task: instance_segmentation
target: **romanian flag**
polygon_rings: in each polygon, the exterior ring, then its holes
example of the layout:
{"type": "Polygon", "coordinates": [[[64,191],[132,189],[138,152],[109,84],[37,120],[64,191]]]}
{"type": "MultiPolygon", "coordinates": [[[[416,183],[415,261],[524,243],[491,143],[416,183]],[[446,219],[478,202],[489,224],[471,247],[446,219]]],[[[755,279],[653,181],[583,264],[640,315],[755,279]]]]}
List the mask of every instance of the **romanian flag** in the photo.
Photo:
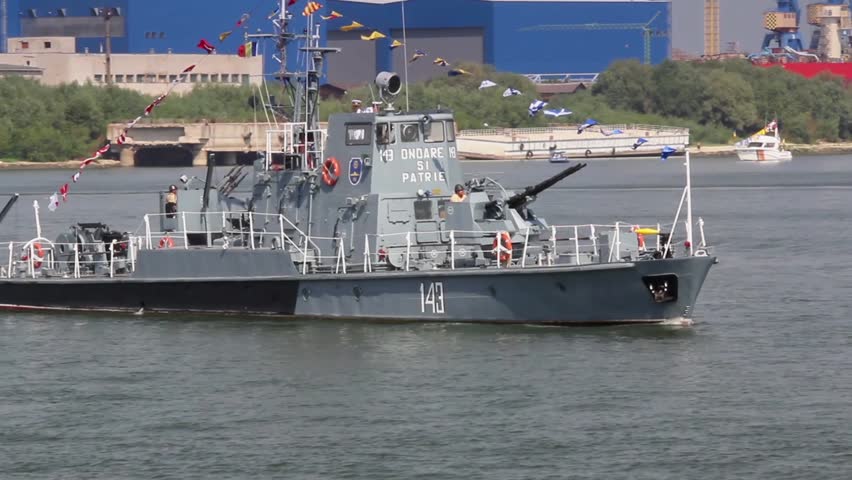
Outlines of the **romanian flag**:
{"type": "Polygon", "coordinates": [[[390,46],[391,51],[392,50],[396,48],[400,47],[404,45],[403,43],[397,40],[393,40],[393,41],[390,46]]]}
{"type": "Polygon", "coordinates": [[[371,41],[383,38],[387,38],[385,37],[387,36],[377,31],[373,31],[369,36],[361,35],[360,39],[367,41],[371,41]]]}
{"type": "Polygon", "coordinates": [[[322,8],[323,6],[317,2],[313,1],[310,1],[306,6],[303,11],[302,14],[304,16],[308,16],[313,14],[322,8]]]}
{"type": "Polygon", "coordinates": [[[433,64],[441,66],[447,66],[451,65],[447,61],[440,57],[437,57],[433,62],[433,64]]]}
{"type": "Polygon", "coordinates": [[[255,42],[247,42],[246,44],[242,45],[238,48],[238,57],[251,57],[259,55],[258,48],[258,42],[254,41],[255,42]]]}
{"type": "Polygon", "coordinates": [[[338,19],[343,17],[343,15],[335,11],[332,11],[329,16],[321,16],[322,19],[327,21],[332,20],[338,19]]]}
{"type": "Polygon", "coordinates": [[[362,28],[365,26],[357,21],[353,21],[351,24],[343,27],[342,26],[340,30],[346,32],[362,28]]]}

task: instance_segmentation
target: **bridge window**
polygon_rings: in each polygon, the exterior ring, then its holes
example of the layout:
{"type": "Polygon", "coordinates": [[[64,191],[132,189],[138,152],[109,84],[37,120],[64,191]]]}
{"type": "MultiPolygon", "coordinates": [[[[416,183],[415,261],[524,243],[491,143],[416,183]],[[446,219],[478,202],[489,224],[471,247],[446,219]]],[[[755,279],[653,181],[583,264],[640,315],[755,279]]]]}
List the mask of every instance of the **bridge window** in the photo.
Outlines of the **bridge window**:
{"type": "Polygon", "coordinates": [[[376,131],[377,143],[383,145],[392,144],[396,143],[396,137],[394,125],[389,123],[380,123],[376,125],[376,131]]]}
{"type": "Polygon", "coordinates": [[[456,141],[455,136],[455,124],[453,120],[450,120],[446,122],[446,133],[447,141],[452,142],[456,141]]]}
{"type": "Polygon", "coordinates": [[[438,121],[434,121],[425,126],[426,131],[424,136],[426,142],[433,143],[438,143],[444,141],[444,129],[443,122],[438,121]]]}
{"type": "Polygon", "coordinates": [[[410,143],[419,141],[419,125],[415,123],[401,125],[401,138],[402,142],[410,143]]]}
{"type": "Polygon", "coordinates": [[[370,130],[370,125],[366,124],[346,124],[346,145],[371,145],[370,130]]]}
{"type": "Polygon", "coordinates": [[[418,200],[414,202],[414,211],[416,220],[433,220],[433,200],[418,200]]]}

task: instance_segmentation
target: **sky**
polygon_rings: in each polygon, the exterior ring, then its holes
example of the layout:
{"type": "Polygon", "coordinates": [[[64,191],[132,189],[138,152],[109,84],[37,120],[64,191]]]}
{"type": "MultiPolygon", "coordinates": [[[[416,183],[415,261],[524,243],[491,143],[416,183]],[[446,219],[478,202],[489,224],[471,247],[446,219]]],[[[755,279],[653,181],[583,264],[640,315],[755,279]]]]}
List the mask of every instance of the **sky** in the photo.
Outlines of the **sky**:
{"type": "MultiPolygon", "coordinates": [[[[740,51],[751,53],[760,51],[765,31],[762,27],[763,12],[774,9],[777,3],[773,0],[720,0],[721,50],[726,51],[728,42],[738,41],[740,51]]],[[[684,50],[688,53],[699,54],[703,53],[704,29],[703,16],[704,0],[672,0],[673,17],[672,26],[672,47],[684,50]]],[[[810,34],[806,24],[803,43],[808,47],[810,40],[810,34]]],[[[805,9],[805,4],[818,2],[808,0],[799,1],[801,8],[805,9]]]]}

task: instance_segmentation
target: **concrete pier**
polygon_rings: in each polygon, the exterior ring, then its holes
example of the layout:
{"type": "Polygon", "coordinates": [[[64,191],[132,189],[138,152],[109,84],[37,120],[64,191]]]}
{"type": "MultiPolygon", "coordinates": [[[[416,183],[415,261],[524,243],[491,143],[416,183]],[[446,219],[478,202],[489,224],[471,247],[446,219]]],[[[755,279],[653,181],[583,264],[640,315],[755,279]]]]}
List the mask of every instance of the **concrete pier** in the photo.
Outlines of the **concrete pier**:
{"type": "MultiPolygon", "coordinates": [[[[266,124],[205,122],[197,123],[154,122],[138,124],[128,132],[126,142],[121,145],[113,145],[113,153],[117,148],[121,166],[153,165],[196,166],[206,166],[208,154],[214,154],[217,164],[236,164],[240,158],[252,158],[255,154],[266,150],[266,130],[270,127],[266,124]]],[[[108,138],[117,138],[124,130],[126,124],[110,124],[107,132],[108,138]]],[[[273,148],[281,148],[281,140],[276,137],[273,141],[273,148]]]]}
{"type": "Polygon", "coordinates": [[[565,157],[586,158],[605,158],[635,156],[657,156],[664,146],[670,146],[682,152],[689,143],[689,129],[684,128],[648,125],[597,125],[587,129],[581,135],[577,131],[577,126],[559,126],[540,128],[465,130],[458,133],[457,142],[460,157],[470,159],[538,159],[549,158],[553,152],[563,152],[565,157]],[[631,148],[640,137],[649,141],[636,149],[631,148]],[[619,129],[624,133],[611,133],[619,129]]]}

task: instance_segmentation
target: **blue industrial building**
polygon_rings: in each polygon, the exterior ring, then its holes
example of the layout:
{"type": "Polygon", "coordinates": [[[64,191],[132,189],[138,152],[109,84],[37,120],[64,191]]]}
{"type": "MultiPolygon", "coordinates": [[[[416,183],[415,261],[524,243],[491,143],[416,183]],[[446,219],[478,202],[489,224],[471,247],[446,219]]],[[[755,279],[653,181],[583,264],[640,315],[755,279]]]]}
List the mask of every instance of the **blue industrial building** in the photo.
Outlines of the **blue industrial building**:
{"type": "MultiPolygon", "coordinates": [[[[416,49],[425,50],[430,56],[408,65],[411,80],[442,74],[447,70],[432,64],[433,58],[442,57],[451,63],[468,62],[492,64],[499,70],[520,73],[592,73],[602,71],[615,60],[629,58],[641,60],[645,57],[645,39],[649,39],[652,64],[669,58],[671,47],[671,0],[406,0],[405,5],[407,48],[389,49],[391,38],[402,41],[402,4],[393,0],[319,0],[324,5],[314,18],[336,11],[344,17],[319,23],[330,46],[340,47],[343,52],[330,56],[327,82],[346,87],[364,82],[382,70],[405,71],[406,56],[411,57],[416,49]],[[362,41],[359,36],[378,30],[389,37],[373,42],[362,41]],[[360,31],[342,32],[339,28],[354,21],[366,26],[360,31]]],[[[240,16],[248,11],[252,14],[248,29],[239,29],[218,48],[220,53],[236,53],[245,32],[270,31],[268,16],[278,2],[271,0],[247,1],[219,0],[8,0],[9,36],[36,36],[59,35],[78,37],[77,51],[102,51],[104,45],[103,20],[95,9],[106,7],[116,8],[117,16],[112,19],[112,50],[117,53],[199,53],[196,45],[201,37],[218,44],[217,36],[223,31],[233,29],[240,16]]],[[[274,45],[268,39],[261,44],[268,72],[279,69],[272,55],[274,45]]],[[[305,19],[301,14],[307,0],[299,0],[292,8],[295,30],[304,29],[305,19]]],[[[289,61],[298,61],[298,51],[293,49],[289,61]]]]}

